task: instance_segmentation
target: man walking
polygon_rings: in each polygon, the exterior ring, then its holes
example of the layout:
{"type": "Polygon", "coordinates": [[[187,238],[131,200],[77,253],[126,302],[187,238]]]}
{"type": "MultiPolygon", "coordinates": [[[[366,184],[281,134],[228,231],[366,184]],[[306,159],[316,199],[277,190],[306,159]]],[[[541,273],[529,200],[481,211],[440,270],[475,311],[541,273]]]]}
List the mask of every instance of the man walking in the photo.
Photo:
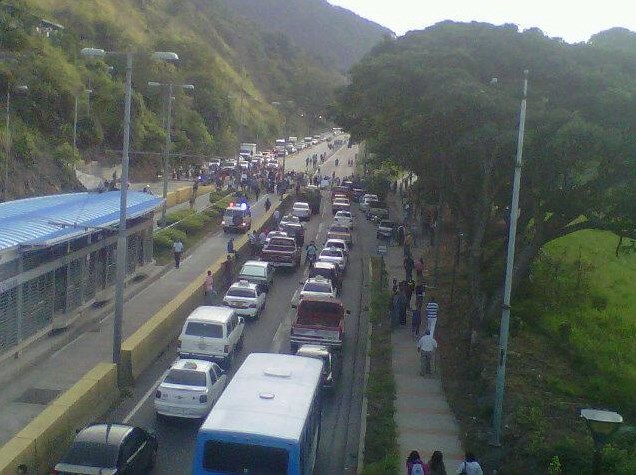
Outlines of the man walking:
{"type": "Polygon", "coordinates": [[[433,359],[435,351],[437,347],[437,343],[428,329],[425,333],[419,340],[417,344],[417,349],[420,353],[420,359],[421,363],[420,370],[420,375],[431,375],[431,360],[433,359]]]}
{"type": "Polygon", "coordinates": [[[233,281],[233,263],[232,256],[228,253],[226,260],[223,264],[223,272],[225,283],[226,288],[230,287],[233,281]]]}
{"type": "Polygon", "coordinates": [[[434,335],[435,328],[439,311],[439,306],[434,297],[431,297],[426,307],[426,311],[428,324],[427,328],[430,332],[431,335],[434,335]]]}
{"type": "Polygon", "coordinates": [[[404,259],[403,264],[405,271],[405,280],[408,281],[412,280],[413,269],[414,267],[414,262],[410,254],[406,255],[405,255],[404,259]]]}
{"type": "Polygon", "coordinates": [[[277,209],[274,211],[273,218],[276,228],[280,223],[280,213],[279,209],[277,209]]]}
{"type": "Polygon", "coordinates": [[[215,293],[214,288],[214,281],[211,270],[207,270],[207,275],[205,279],[204,283],[205,305],[212,305],[212,301],[214,293],[215,293]]]}
{"type": "Polygon", "coordinates": [[[173,244],[173,251],[175,264],[175,268],[179,269],[182,255],[184,251],[184,246],[180,239],[178,237],[173,244]]]}

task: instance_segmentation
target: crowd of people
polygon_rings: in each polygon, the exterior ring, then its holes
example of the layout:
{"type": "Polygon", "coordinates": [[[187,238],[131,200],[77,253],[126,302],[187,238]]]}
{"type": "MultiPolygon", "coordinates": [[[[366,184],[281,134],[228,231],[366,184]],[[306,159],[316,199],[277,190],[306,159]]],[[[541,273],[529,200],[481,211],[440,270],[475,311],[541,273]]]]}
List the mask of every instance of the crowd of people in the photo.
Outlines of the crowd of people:
{"type": "MultiPolygon", "coordinates": [[[[407,475],[447,475],[447,471],[445,465],[442,451],[436,451],[433,452],[427,463],[423,461],[418,451],[413,450],[408,456],[406,462],[407,475]]],[[[457,475],[483,475],[483,471],[473,452],[466,452],[464,460],[460,463],[455,472],[457,475]]]]}

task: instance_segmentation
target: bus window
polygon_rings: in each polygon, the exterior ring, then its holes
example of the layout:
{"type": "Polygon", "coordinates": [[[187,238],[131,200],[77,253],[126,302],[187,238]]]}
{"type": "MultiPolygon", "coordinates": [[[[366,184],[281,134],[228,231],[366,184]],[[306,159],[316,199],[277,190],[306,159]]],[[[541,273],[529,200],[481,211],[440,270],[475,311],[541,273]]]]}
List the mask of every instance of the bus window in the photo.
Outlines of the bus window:
{"type": "Polygon", "coordinates": [[[287,450],[279,448],[235,443],[223,441],[207,441],[204,446],[203,463],[204,470],[230,473],[258,475],[283,475],[288,473],[289,454],[287,450]]]}

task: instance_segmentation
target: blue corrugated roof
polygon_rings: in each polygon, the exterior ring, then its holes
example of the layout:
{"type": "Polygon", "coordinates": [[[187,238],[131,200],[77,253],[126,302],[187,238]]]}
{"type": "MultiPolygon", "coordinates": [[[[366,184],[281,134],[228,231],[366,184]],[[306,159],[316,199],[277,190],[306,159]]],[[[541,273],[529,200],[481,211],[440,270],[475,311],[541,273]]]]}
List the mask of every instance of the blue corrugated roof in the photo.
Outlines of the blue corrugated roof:
{"type": "MultiPolygon", "coordinates": [[[[78,193],[43,196],[0,203],[0,251],[21,245],[52,245],[94,231],[83,227],[104,227],[119,224],[120,194],[119,190],[102,193],[78,193]],[[53,223],[64,223],[72,226],[63,226],[53,223]]],[[[162,204],[162,199],[146,193],[129,191],[127,202],[127,215],[129,219],[137,217],[152,211],[162,204]]]]}

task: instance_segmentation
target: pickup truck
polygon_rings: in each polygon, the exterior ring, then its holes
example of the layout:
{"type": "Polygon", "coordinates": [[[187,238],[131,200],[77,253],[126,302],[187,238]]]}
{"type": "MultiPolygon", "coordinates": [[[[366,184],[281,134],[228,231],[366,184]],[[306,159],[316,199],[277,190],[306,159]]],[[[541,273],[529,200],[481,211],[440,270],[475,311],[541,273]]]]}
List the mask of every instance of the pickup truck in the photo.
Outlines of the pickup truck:
{"type": "Polygon", "coordinates": [[[389,213],[386,204],[380,201],[375,202],[370,202],[369,205],[368,210],[366,214],[368,220],[376,221],[378,222],[384,219],[388,219],[389,213]]]}
{"type": "Polygon", "coordinates": [[[262,251],[262,260],[267,262],[276,267],[278,266],[291,267],[299,267],[301,259],[301,248],[297,246],[295,239],[290,237],[273,237],[265,246],[262,251]]]}
{"type": "Polygon", "coordinates": [[[298,305],[296,315],[292,323],[290,341],[292,354],[296,352],[301,344],[319,344],[335,349],[341,349],[344,341],[345,321],[345,313],[349,315],[350,311],[346,311],[341,301],[337,299],[314,296],[308,296],[300,301],[298,305]]]}

